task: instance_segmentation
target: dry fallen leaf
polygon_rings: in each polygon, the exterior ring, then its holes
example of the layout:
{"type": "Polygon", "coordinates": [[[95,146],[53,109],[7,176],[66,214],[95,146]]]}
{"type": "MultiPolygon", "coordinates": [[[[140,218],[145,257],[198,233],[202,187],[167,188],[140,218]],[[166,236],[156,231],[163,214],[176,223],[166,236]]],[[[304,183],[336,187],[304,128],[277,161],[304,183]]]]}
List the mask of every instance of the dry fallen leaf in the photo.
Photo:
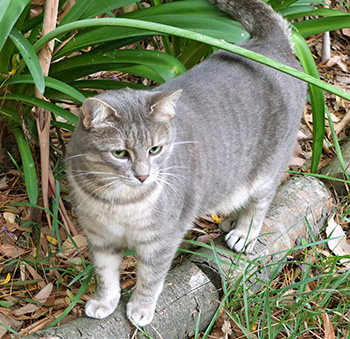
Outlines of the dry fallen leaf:
{"type": "MultiPolygon", "coordinates": [[[[332,252],[336,255],[341,256],[350,255],[350,244],[346,241],[346,236],[341,226],[337,224],[334,220],[334,218],[332,218],[328,223],[326,230],[327,237],[331,239],[328,242],[328,246],[332,252]]],[[[350,269],[350,260],[345,258],[340,260],[341,263],[347,267],[347,269],[350,269]]]]}
{"type": "Polygon", "coordinates": [[[336,338],[334,330],[334,328],[331,322],[328,314],[324,313],[323,312],[322,316],[324,324],[324,338],[327,339],[334,339],[336,338]]]}
{"type": "Polygon", "coordinates": [[[347,66],[343,63],[342,58],[341,56],[337,55],[328,60],[328,61],[326,65],[328,67],[334,67],[332,66],[337,65],[345,72],[347,72],[348,71],[347,66]]]}
{"type": "MultiPolygon", "coordinates": [[[[33,300],[38,302],[41,303],[45,303],[51,293],[53,288],[53,284],[49,283],[39,292],[37,294],[34,298],[33,300]]],[[[36,310],[40,309],[40,305],[36,304],[28,304],[14,311],[13,312],[14,315],[18,317],[23,315],[27,313],[31,313],[36,311],[36,310]]]]}
{"type": "Polygon", "coordinates": [[[0,244],[0,254],[9,258],[15,258],[23,254],[23,253],[27,251],[11,244],[0,244]]]}
{"type": "MultiPolygon", "coordinates": [[[[78,251],[72,242],[70,238],[68,238],[63,244],[63,245],[64,255],[69,256],[78,251]]],[[[87,248],[87,241],[84,235],[75,235],[77,236],[73,236],[73,240],[80,250],[87,248]]]]}

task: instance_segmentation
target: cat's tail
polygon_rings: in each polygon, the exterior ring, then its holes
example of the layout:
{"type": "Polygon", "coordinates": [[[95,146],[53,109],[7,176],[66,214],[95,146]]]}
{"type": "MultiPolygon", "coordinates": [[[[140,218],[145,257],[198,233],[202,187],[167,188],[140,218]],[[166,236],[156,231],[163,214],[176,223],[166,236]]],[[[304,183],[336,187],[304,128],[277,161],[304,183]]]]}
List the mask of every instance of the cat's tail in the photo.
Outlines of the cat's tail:
{"type": "Polygon", "coordinates": [[[277,34],[281,37],[289,40],[290,36],[290,32],[287,21],[284,20],[282,16],[274,11],[271,6],[267,4],[262,0],[209,0],[220,9],[228,14],[241,24],[244,29],[253,37],[258,38],[268,38],[271,34],[275,35],[277,34]]]}

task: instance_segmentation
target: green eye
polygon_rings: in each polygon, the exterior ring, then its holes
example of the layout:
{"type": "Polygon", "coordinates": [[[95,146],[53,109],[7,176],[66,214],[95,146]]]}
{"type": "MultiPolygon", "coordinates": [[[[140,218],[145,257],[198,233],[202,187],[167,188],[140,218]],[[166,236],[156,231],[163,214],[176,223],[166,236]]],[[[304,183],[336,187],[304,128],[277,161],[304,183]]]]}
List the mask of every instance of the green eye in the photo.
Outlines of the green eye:
{"type": "Polygon", "coordinates": [[[155,155],[159,153],[162,149],[162,147],[160,146],[153,146],[155,147],[150,148],[149,152],[151,155],[155,155]]]}
{"type": "Polygon", "coordinates": [[[128,152],[125,150],[115,150],[117,151],[113,151],[112,153],[115,157],[120,159],[127,158],[128,156],[128,152]]]}

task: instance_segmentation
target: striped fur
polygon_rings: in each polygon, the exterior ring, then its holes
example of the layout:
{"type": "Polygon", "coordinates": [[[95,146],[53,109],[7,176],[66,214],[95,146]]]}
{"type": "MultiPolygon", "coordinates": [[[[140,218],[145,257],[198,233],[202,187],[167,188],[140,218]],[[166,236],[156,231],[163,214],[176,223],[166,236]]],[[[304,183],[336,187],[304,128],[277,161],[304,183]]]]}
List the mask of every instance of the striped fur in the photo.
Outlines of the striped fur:
{"type": "MultiPolygon", "coordinates": [[[[120,90],[106,92],[84,102],[79,123],[68,147],[66,161],[72,201],[80,224],[84,229],[100,284],[95,297],[86,304],[86,314],[91,317],[104,318],[113,312],[120,298],[119,271],[124,248],[136,248],[138,260],[137,284],[127,308],[127,316],[143,326],[151,322],[167,271],[184,234],[198,215],[214,212],[234,211],[222,226],[228,232],[226,239],[229,247],[237,251],[248,251],[253,240],[258,236],[268,207],[274,195],[282,172],[287,166],[295,141],[300,118],[304,105],[306,87],[302,82],[264,66],[230,53],[220,51],[179,77],[151,91],[120,90]]],[[[261,0],[212,0],[215,4],[238,20],[254,39],[240,44],[244,47],[295,67],[299,67],[294,57],[288,40],[287,23],[261,0]]]]}

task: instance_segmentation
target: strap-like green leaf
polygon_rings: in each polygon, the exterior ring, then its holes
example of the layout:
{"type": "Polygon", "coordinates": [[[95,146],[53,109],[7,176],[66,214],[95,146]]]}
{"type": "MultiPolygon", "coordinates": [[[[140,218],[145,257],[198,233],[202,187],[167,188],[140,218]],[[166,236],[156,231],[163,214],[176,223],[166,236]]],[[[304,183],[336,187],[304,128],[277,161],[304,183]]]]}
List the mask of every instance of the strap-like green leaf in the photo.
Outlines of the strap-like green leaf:
{"type": "Polygon", "coordinates": [[[9,94],[5,96],[0,96],[0,100],[16,100],[24,102],[30,105],[37,106],[41,107],[53,113],[58,116],[62,117],[74,125],[78,122],[78,117],[70,112],[66,110],[61,108],[56,105],[45,100],[40,99],[35,97],[22,94],[9,94]]]}
{"type": "Polygon", "coordinates": [[[283,1],[279,0],[271,0],[267,2],[269,3],[269,4],[275,11],[279,11],[280,9],[288,7],[297,2],[299,1],[297,0],[287,0],[283,1]]]}
{"type": "MultiPolygon", "coordinates": [[[[307,16],[317,17],[321,16],[324,17],[343,16],[347,14],[344,11],[328,8],[309,6],[292,6],[290,9],[286,7],[286,10],[281,10],[280,12],[286,19],[290,20],[300,18],[307,16]],[[304,11],[302,10],[305,9],[304,11]]],[[[310,19],[313,20],[315,19],[310,19]]]]}
{"type": "Polygon", "coordinates": [[[74,73],[78,70],[86,71],[90,72],[87,67],[91,66],[96,67],[99,65],[101,70],[106,69],[106,67],[117,69],[125,69],[125,67],[139,65],[143,67],[152,70],[153,74],[158,75],[155,81],[162,82],[167,81],[186,71],[186,69],[180,61],[168,54],[152,50],[116,50],[118,51],[98,52],[96,53],[95,51],[81,55],[53,64],[50,71],[50,75],[53,77],[61,77],[63,73],[65,76],[64,80],[70,82],[76,79],[76,75],[79,74],[78,77],[82,76],[82,72],[74,73]]]}
{"type": "Polygon", "coordinates": [[[304,37],[335,30],[340,29],[346,28],[350,28],[350,14],[340,16],[319,18],[311,20],[296,22],[294,25],[298,30],[300,34],[304,37]]]}
{"type": "MultiPolygon", "coordinates": [[[[206,0],[189,0],[185,1],[174,2],[129,13],[121,17],[143,20],[150,22],[158,23],[189,30],[234,43],[240,42],[249,39],[249,34],[241,28],[241,26],[223,13],[214,7],[206,0]]],[[[104,27],[102,28],[88,29],[79,33],[59,51],[57,53],[54,58],[58,59],[73,52],[86,47],[109,41],[115,41],[132,37],[136,37],[141,40],[151,35],[158,34],[154,32],[134,28],[112,27],[104,27]]]]}
{"type": "Polygon", "coordinates": [[[0,50],[2,49],[9,35],[17,20],[25,8],[30,2],[30,0],[1,0],[0,21],[0,50]]]}
{"type": "Polygon", "coordinates": [[[308,6],[305,5],[301,6],[292,6],[284,8],[279,11],[282,16],[287,17],[301,17],[307,15],[313,15],[309,13],[311,13],[317,9],[317,7],[313,6],[308,6]]]}
{"type": "Polygon", "coordinates": [[[21,157],[24,172],[24,176],[28,197],[31,204],[36,204],[38,196],[38,182],[34,162],[30,148],[21,130],[15,127],[12,131],[16,139],[19,149],[21,157]]]}
{"type": "MultiPolygon", "coordinates": [[[[49,77],[44,77],[45,83],[47,87],[51,88],[66,94],[78,102],[81,103],[85,100],[85,97],[78,91],[74,88],[67,84],[57,79],[49,77]]],[[[23,83],[34,83],[34,81],[31,75],[30,74],[27,74],[23,75],[18,75],[11,78],[6,81],[7,85],[23,83]]]]}
{"type": "Polygon", "coordinates": [[[128,87],[134,89],[141,89],[145,90],[147,89],[151,89],[152,87],[134,83],[115,80],[108,80],[93,79],[89,80],[79,80],[69,84],[74,88],[78,88],[82,89],[86,88],[93,89],[101,89],[105,90],[120,89],[128,87]]]}
{"type": "MultiPolygon", "coordinates": [[[[313,124],[313,146],[311,170],[315,174],[321,157],[323,147],[323,143],[325,132],[325,104],[323,90],[319,88],[309,84],[309,89],[312,108],[313,124]]],[[[294,31],[292,37],[294,44],[296,53],[302,64],[306,73],[318,79],[320,78],[313,56],[304,38],[298,33],[294,31]]]]}
{"type": "Polygon", "coordinates": [[[45,89],[45,83],[43,73],[39,61],[35,52],[32,45],[28,41],[19,31],[14,28],[13,27],[10,34],[10,38],[17,48],[22,56],[30,72],[39,91],[43,94],[45,89]]]}
{"type": "Polygon", "coordinates": [[[100,20],[90,19],[82,20],[59,27],[47,34],[36,42],[35,48],[39,49],[49,41],[54,38],[64,33],[85,27],[93,27],[114,26],[138,28],[161,32],[161,33],[179,36],[208,44],[218,48],[226,50],[256,61],[290,75],[328,91],[346,99],[350,101],[350,94],[336,87],[326,83],[311,76],[286,65],[244,48],[240,46],[231,44],[211,37],[175,27],[138,20],[124,19],[101,18],[100,20]]]}
{"type": "Polygon", "coordinates": [[[78,0],[63,19],[59,25],[62,25],[78,20],[96,17],[104,13],[110,12],[110,11],[124,6],[135,2],[135,0],[93,0],[95,1],[87,0],[78,0]]]}

